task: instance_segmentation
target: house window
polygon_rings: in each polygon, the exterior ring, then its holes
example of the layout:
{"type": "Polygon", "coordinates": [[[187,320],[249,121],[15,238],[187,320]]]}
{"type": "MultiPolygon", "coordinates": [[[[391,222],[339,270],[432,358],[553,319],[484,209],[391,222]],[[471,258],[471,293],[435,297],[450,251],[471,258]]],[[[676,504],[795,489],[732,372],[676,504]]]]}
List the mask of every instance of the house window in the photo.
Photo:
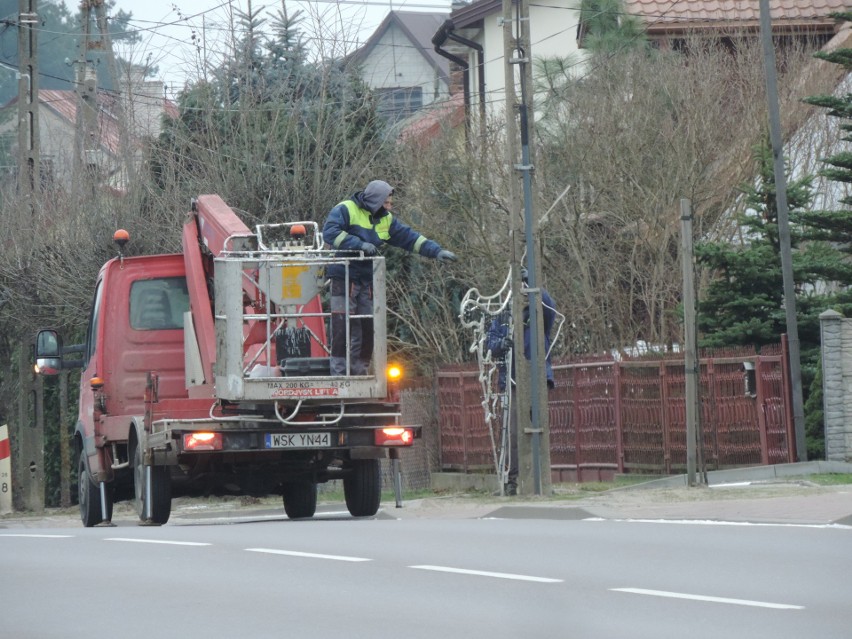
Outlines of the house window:
{"type": "Polygon", "coordinates": [[[422,87],[401,87],[377,89],[376,93],[378,97],[378,114],[393,123],[409,116],[423,107],[422,92],[422,87]]]}

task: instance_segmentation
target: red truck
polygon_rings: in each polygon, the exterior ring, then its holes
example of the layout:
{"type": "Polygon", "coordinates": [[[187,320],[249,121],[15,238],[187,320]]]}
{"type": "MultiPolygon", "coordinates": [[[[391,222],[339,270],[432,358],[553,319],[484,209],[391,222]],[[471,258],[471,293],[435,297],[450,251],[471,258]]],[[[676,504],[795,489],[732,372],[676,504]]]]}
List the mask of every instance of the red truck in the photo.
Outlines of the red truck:
{"type": "Polygon", "coordinates": [[[119,254],[100,269],[84,345],[64,347],[56,330],[40,330],[36,343],[37,368],[47,374],[82,365],[78,417],[74,438],[78,461],[78,502],[85,527],[111,521],[116,485],[131,484],[140,522],[163,525],[170,518],[172,482],[204,482],[249,492],[283,495],[284,510],[290,518],[311,518],[316,511],[317,484],[341,478],[348,511],[355,517],[375,515],[382,499],[380,460],[413,443],[419,428],[403,425],[393,380],[388,381],[384,258],[339,257],[323,246],[320,230],[313,221],[258,225],[253,232],[218,195],[201,195],[194,201],[182,234],[183,253],[126,257],[121,253],[128,234],[116,232],[119,254]],[[374,357],[369,375],[330,375],[325,269],[330,263],[348,263],[355,259],[372,259],[374,271],[373,313],[374,357]],[[70,360],[69,353],[82,352],[82,359],[70,360]]]}

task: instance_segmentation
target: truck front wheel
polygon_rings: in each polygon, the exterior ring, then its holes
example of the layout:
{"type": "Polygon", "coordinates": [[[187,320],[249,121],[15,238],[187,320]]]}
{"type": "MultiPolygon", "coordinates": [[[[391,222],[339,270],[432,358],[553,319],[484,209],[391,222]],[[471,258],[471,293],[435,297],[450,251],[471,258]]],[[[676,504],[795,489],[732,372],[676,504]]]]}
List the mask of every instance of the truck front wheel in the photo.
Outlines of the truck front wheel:
{"type": "Polygon", "coordinates": [[[285,512],[290,519],[309,518],[313,517],[316,511],[317,499],[317,486],[315,482],[307,481],[297,481],[295,482],[289,482],[284,484],[282,493],[285,512]]]}
{"type": "MultiPolygon", "coordinates": [[[[78,463],[78,501],[82,524],[86,527],[93,527],[103,521],[101,503],[101,496],[98,484],[94,482],[88,470],[84,451],[81,451],[78,463]]],[[[111,521],[113,507],[111,488],[106,491],[107,507],[107,515],[111,521]]]]}
{"type": "Polygon", "coordinates": [[[149,476],[148,467],[144,466],[142,455],[142,447],[137,444],[134,448],[133,463],[134,490],[136,510],[141,522],[157,525],[165,524],[169,520],[171,505],[171,479],[168,466],[151,466],[149,476]],[[146,486],[148,477],[150,477],[150,487],[146,486]],[[146,503],[150,495],[150,504],[146,503]]]}
{"type": "Polygon", "coordinates": [[[381,482],[380,465],[378,459],[358,459],[349,462],[348,471],[344,476],[343,482],[345,502],[351,515],[355,517],[363,517],[372,516],[377,513],[381,499],[381,482]]]}

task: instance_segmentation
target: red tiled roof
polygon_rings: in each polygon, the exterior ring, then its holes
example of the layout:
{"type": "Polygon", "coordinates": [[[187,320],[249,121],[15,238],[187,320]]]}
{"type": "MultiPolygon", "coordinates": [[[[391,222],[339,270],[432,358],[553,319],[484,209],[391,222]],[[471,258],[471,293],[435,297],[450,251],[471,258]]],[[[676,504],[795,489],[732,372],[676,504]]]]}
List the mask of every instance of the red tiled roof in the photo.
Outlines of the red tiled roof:
{"type": "Polygon", "coordinates": [[[400,131],[399,138],[405,142],[427,143],[436,138],[445,129],[455,128],[464,122],[464,95],[460,92],[453,95],[448,99],[426,107],[408,124],[400,131]]]}
{"type": "MultiPolygon", "coordinates": [[[[98,106],[98,129],[97,134],[101,147],[114,156],[118,156],[121,148],[119,123],[114,113],[115,96],[107,92],[99,91],[97,96],[98,106]]],[[[67,121],[71,127],[76,127],[77,105],[77,96],[75,91],[39,89],[39,100],[46,107],[52,110],[61,118],[67,121]]],[[[175,118],[179,117],[179,110],[171,100],[163,99],[163,111],[168,117],[175,118]]]]}
{"type": "MultiPolygon", "coordinates": [[[[704,23],[708,25],[722,22],[732,24],[757,23],[760,19],[760,0],[625,0],[625,12],[643,17],[649,25],[667,23],[704,23]]],[[[771,20],[807,22],[813,21],[826,22],[834,21],[828,15],[832,13],[852,10],[852,2],[845,0],[769,0],[771,20]]]]}
{"type": "MultiPolygon", "coordinates": [[[[112,96],[103,92],[98,92],[98,129],[96,134],[100,146],[114,156],[119,154],[121,148],[118,123],[115,117],[108,112],[114,101],[112,96]]],[[[39,89],[39,99],[42,104],[54,111],[62,118],[69,122],[72,127],[76,127],[77,103],[77,97],[75,91],[65,90],[51,90],[39,89]]]]}

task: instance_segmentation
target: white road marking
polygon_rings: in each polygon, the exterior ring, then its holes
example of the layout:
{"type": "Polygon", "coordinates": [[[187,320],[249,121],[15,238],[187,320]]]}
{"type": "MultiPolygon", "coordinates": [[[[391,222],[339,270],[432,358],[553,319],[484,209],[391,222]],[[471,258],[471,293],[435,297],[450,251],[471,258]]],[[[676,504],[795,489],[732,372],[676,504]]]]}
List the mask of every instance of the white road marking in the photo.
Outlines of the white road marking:
{"type": "Polygon", "coordinates": [[[560,583],[564,580],[507,573],[473,570],[431,565],[415,565],[408,568],[424,570],[489,577],[532,582],[549,583],[560,583]]]}
{"type": "Polygon", "coordinates": [[[28,534],[8,533],[4,533],[0,535],[0,536],[5,537],[12,537],[35,538],[71,538],[75,535],[44,534],[28,534]]]}
{"type": "Polygon", "coordinates": [[[128,538],[106,538],[105,541],[112,541],[134,543],[163,544],[166,545],[191,546],[209,546],[213,544],[204,542],[195,542],[175,541],[150,539],[128,538]]]}
{"type": "Polygon", "coordinates": [[[614,518],[610,519],[595,517],[590,517],[582,520],[588,522],[607,522],[664,524],[685,525],[728,526],[755,527],[785,527],[819,529],[850,529],[852,526],[835,523],[816,524],[798,523],[768,522],[730,521],[720,520],[665,519],[614,518]]]}
{"type": "Polygon", "coordinates": [[[635,588],[611,588],[612,591],[654,596],[720,603],[777,609],[784,609],[803,610],[804,606],[774,603],[739,599],[718,597],[653,590],[635,588]]]}
{"type": "Polygon", "coordinates": [[[290,556],[306,558],[312,558],[354,562],[362,562],[373,561],[367,558],[312,553],[264,548],[247,548],[245,551],[252,552],[290,556]]]}

